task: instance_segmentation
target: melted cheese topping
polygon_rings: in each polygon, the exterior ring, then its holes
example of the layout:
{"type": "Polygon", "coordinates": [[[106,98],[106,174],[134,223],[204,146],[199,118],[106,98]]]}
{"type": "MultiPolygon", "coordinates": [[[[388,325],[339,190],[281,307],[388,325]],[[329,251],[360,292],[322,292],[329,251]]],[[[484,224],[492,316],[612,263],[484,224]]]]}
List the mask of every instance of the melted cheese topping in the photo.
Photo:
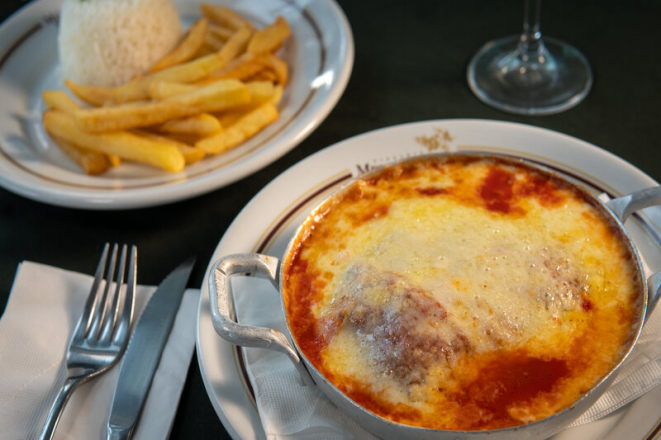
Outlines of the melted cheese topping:
{"type": "Polygon", "coordinates": [[[299,347],[316,368],[350,398],[376,414],[396,422],[433,429],[472,430],[504,428],[539,420],[570,406],[615,366],[640,316],[640,289],[635,261],[615,228],[581,191],[552,176],[512,161],[449,156],[417,160],[385,169],[369,179],[360,180],[323,205],[307,219],[285,262],[283,289],[287,319],[299,347]]]}

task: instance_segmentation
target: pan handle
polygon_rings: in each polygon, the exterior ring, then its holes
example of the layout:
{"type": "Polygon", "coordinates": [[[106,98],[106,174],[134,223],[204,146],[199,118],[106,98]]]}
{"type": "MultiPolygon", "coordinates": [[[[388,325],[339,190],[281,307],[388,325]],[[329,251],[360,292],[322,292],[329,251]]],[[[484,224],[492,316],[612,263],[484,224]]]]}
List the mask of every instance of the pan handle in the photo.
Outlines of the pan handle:
{"type": "Polygon", "coordinates": [[[223,338],[232,343],[240,346],[264,348],[274,350],[286,354],[300,374],[302,385],[311,386],[315,384],[296,351],[284,334],[273,329],[239,324],[235,320],[230,295],[231,289],[229,277],[235,274],[251,273],[261,278],[269,279],[275,288],[279,291],[279,282],[278,275],[279,259],[259,254],[233,254],[222,258],[213,265],[208,279],[211,315],[215,331],[223,338]]]}
{"type": "Polygon", "coordinates": [[[661,271],[653,274],[647,279],[648,289],[648,301],[645,319],[645,322],[647,322],[658,301],[661,294],[661,271]]]}
{"type": "MultiPolygon", "coordinates": [[[[624,196],[610,200],[606,204],[616,216],[618,216],[623,223],[634,212],[648,207],[661,204],[661,186],[657,186],[640,190],[624,196]]],[[[661,272],[657,272],[649,277],[647,281],[648,287],[648,302],[645,319],[646,323],[661,296],[661,272]]]]}
{"type": "Polygon", "coordinates": [[[606,204],[620,219],[623,222],[634,212],[644,208],[656,205],[661,204],[661,186],[657,186],[637,191],[625,196],[619,197],[606,202],[606,204]]]}

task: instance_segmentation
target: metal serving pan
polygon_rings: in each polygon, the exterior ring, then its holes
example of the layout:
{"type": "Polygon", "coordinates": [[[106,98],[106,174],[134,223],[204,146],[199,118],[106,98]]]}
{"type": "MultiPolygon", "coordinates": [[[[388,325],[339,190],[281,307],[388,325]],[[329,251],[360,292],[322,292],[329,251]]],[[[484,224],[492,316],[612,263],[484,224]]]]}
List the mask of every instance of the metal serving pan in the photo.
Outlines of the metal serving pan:
{"type": "MultiPolygon", "coordinates": [[[[528,424],[498,430],[457,431],[422,428],[396,423],[383,418],[365,409],[346,396],[320,373],[302,353],[295,341],[291,343],[285,335],[272,329],[242,325],[232,320],[231,299],[229,276],[248,273],[268,279],[279,293],[284,266],[278,258],[260,254],[236,254],[225,256],[214,263],[208,279],[212,322],[215,330],[223,339],[240,346],[266,348],[286,354],[300,375],[302,383],[307,386],[318,386],[332,402],[369,431],[385,439],[395,439],[408,438],[438,440],[461,439],[534,439],[547,438],[565,428],[596,402],[613,381],[635,344],[646,320],[661,295],[661,272],[657,272],[646,279],[639,254],[623,222],[634,212],[650,206],[661,204],[661,187],[653,187],[605,202],[581,189],[579,184],[547,168],[508,156],[479,153],[445,153],[433,156],[443,156],[449,154],[482,158],[495,158],[506,163],[522,165],[550,175],[575,187],[611,220],[636,264],[637,271],[634,275],[640,288],[641,308],[638,319],[631,330],[632,337],[623,351],[624,355],[605,377],[572,406],[544,419],[528,424]]],[[[318,207],[323,205],[325,201],[351,186],[350,182],[323,200],[307,217],[314,216],[318,207]]],[[[301,230],[300,226],[289,244],[282,261],[286,261],[301,230]]],[[[358,177],[365,180],[379,170],[358,177]]],[[[291,330],[292,324],[287,317],[287,327],[291,330]]],[[[284,312],[284,304],[281,297],[281,304],[284,312]]]]}

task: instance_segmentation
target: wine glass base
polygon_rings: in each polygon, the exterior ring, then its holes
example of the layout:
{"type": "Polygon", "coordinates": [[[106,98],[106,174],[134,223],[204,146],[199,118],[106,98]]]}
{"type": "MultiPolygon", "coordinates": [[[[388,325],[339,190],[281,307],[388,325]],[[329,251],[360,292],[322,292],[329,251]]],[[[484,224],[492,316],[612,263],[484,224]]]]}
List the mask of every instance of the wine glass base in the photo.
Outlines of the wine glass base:
{"type": "Polygon", "coordinates": [[[527,64],[522,63],[515,56],[521,36],[511,36],[489,42],[482,47],[470,62],[467,71],[467,77],[470,88],[481,101],[495,108],[510,113],[528,115],[546,115],[560,112],[575,106],[585,98],[592,86],[593,78],[590,66],[586,58],[574,47],[557,39],[542,37],[548,58],[541,64],[534,60],[527,64]]]}

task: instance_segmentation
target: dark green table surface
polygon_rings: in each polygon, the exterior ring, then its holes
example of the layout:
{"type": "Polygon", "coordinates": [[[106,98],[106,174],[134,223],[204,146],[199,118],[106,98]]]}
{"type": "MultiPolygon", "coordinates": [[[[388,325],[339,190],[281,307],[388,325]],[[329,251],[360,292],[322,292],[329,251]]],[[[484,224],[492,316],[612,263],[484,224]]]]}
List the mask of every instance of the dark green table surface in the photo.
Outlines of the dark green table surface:
{"type": "MultiPolygon", "coordinates": [[[[380,0],[339,1],[353,29],[355,41],[355,62],[351,79],[339,103],[321,126],[296,148],[266,168],[231,185],[192,199],[160,207],[123,211],[98,212],[57,207],[35,202],[0,189],[0,314],[4,309],[18,263],[28,260],[92,274],[101,246],[107,241],[135,243],[140,251],[139,283],[154,284],[183,258],[195,253],[199,263],[193,272],[190,286],[199,287],[213,250],[232,220],[262,187],[294,164],[322,148],[359,133],[406,122],[448,118],[479,118],[520,122],[555,130],[593,143],[625,159],[655,179],[661,181],[661,113],[659,109],[661,94],[661,2],[653,0],[590,1],[554,0],[543,3],[542,29],[543,33],[573,43],[588,57],[595,75],[593,90],[579,106],[558,115],[538,117],[513,116],[487,107],[474,97],[466,84],[465,71],[469,59],[487,40],[520,32],[523,0],[406,1],[380,0]]],[[[205,392],[196,356],[193,357],[172,432],[171,439],[211,439],[228,438],[205,392]]],[[[25,5],[25,1],[7,0],[0,2],[0,22],[25,5]]]]}

